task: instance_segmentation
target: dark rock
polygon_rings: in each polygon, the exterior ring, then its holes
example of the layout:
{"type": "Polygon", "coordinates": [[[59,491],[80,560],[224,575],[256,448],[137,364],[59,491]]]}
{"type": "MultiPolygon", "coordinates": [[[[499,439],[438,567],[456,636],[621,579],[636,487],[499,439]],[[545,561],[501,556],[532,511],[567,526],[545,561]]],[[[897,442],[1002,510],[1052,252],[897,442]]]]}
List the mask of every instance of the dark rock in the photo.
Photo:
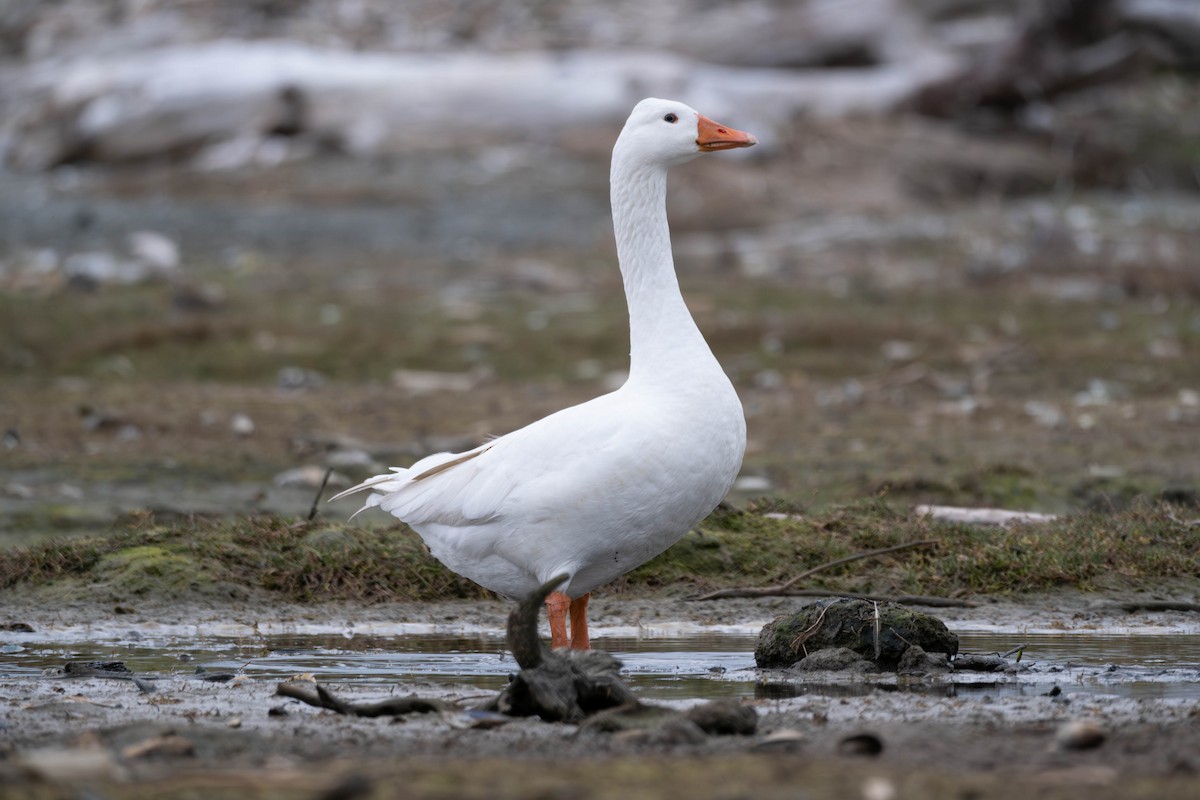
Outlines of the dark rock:
{"type": "Polygon", "coordinates": [[[547,721],[579,722],[590,715],[608,708],[638,703],[632,692],[617,676],[623,663],[604,651],[553,651],[538,639],[537,630],[539,615],[545,599],[567,576],[560,576],[548,582],[520,603],[510,615],[508,623],[508,643],[521,670],[495,700],[485,705],[483,709],[515,716],[537,716],[547,721]]]}
{"type": "Polygon", "coordinates": [[[893,603],[879,603],[854,599],[838,599],[811,604],[791,615],[778,618],[765,626],[760,634],[754,655],[758,667],[785,667],[795,664],[816,652],[831,648],[846,648],[885,669],[895,669],[909,645],[919,645],[926,653],[942,653],[953,657],[958,651],[958,639],[937,617],[893,603]]]}
{"type": "Polygon", "coordinates": [[[833,647],[827,649],[819,650],[802,659],[792,667],[797,670],[806,672],[817,671],[841,671],[865,673],[879,672],[878,667],[872,662],[864,658],[854,651],[845,647],[833,647]]]}
{"type": "Polygon", "coordinates": [[[923,675],[933,673],[944,673],[949,672],[951,668],[947,655],[943,653],[927,653],[921,646],[913,645],[905,650],[897,667],[897,672],[901,674],[914,675],[923,675]]]}
{"type": "Polygon", "coordinates": [[[626,743],[632,743],[641,745],[664,746],[696,745],[704,742],[707,738],[704,732],[693,722],[682,716],[675,716],[668,719],[658,726],[653,728],[629,730],[616,734],[617,739],[626,743]]]}
{"type": "Polygon", "coordinates": [[[123,662],[66,662],[62,669],[61,674],[66,677],[89,677],[112,678],[131,680],[134,674],[123,662]]]}
{"type": "Polygon", "coordinates": [[[992,672],[1005,670],[1011,664],[998,654],[963,654],[956,657],[952,662],[953,670],[960,671],[992,672]]]}
{"type": "Polygon", "coordinates": [[[736,701],[727,699],[711,701],[694,707],[685,712],[684,716],[693,722],[705,733],[711,735],[753,735],[757,729],[758,715],[754,708],[736,701]]]}
{"type": "Polygon", "coordinates": [[[34,628],[27,623],[21,622],[12,622],[8,623],[0,623],[0,631],[13,632],[21,632],[30,633],[34,632],[34,628]]]}
{"type": "Polygon", "coordinates": [[[227,682],[236,677],[236,673],[223,671],[221,672],[210,672],[202,666],[197,666],[194,674],[197,679],[208,682],[221,683],[227,682]]]}
{"type": "Polygon", "coordinates": [[[678,710],[647,704],[636,701],[599,712],[583,723],[582,729],[596,732],[617,733],[654,730],[684,717],[678,710]]]}

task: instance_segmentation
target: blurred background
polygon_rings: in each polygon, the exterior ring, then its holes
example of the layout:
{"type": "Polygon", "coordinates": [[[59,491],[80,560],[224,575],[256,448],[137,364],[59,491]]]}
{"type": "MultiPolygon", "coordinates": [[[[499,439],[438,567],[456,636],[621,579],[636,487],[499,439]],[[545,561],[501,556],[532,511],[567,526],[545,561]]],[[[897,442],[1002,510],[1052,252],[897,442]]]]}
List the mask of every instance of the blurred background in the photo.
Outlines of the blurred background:
{"type": "Polygon", "coordinates": [[[609,150],[631,106],[644,96],[671,97],[760,138],[755,149],[711,156],[673,172],[669,202],[678,268],[691,309],[745,402],[751,444],[731,503],[797,511],[867,498],[1058,511],[1122,506],[1141,496],[1197,504],[1200,476],[1200,3],[1189,0],[641,0],[538,2],[507,0],[7,0],[0,7],[0,528],[5,543],[98,528],[137,508],[169,514],[306,513],[328,467],[334,488],[438,450],[463,448],[620,385],[628,354],[625,308],[613,250],[607,191],[609,150]]]}

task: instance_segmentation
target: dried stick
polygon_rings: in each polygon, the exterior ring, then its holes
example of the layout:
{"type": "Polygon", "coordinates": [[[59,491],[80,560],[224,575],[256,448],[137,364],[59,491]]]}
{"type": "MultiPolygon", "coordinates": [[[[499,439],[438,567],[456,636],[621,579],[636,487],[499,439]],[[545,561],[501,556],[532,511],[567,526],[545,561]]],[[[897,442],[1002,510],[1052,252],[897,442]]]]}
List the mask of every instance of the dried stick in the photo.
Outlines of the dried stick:
{"type": "Polygon", "coordinates": [[[859,599],[869,601],[889,602],[907,605],[918,605],[947,608],[956,607],[973,608],[978,605],[971,601],[951,598],[919,595],[885,595],[839,592],[824,590],[793,589],[779,596],[790,597],[806,597],[859,599]]]}
{"type": "Polygon", "coordinates": [[[733,588],[717,590],[691,599],[699,601],[733,597],[745,598],[750,597],[787,596],[795,592],[788,591],[799,581],[816,573],[854,561],[912,548],[938,545],[940,539],[916,541],[893,546],[866,551],[819,565],[803,572],[782,584],[764,587],[733,588]]]}
{"type": "Polygon", "coordinates": [[[307,518],[309,522],[314,520],[318,512],[319,503],[334,469],[333,467],[328,467],[325,473],[323,479],[314,499],[307,518]]]}
{"type": "Polygon", "coordinates": [[[323,686],[317,684],[315,695],[299,684],[293,683],[279,683],[276,690],[277,695],[296,699],[313,706],[328,709],[344,715],[364,717],[396,716],[412,713],[425,713],[438,712],[454,708],[453,704],[437,699],[429,699],[413,696],[390,699],[375,703],[363,704],[350,703],[340,699],[323,686]]]}

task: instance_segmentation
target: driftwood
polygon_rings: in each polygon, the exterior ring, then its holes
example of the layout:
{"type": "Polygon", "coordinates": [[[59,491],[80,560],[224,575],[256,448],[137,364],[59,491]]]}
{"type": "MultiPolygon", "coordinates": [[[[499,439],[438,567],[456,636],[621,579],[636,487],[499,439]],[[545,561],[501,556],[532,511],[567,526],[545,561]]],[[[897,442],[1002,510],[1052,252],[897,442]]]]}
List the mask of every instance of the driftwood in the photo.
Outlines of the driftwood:
{"type": "Polygon", "coordinates": [[[341,700],[320,684],[316,685],[315,692],[310,692],[305,686],[295,683],[279,683],[276,690],[277,695],[298,700],[315,707],[328,709],[344,715],[363,717],[401,716],[411,713],[432,713],[458,709],[454,704],[437,699],[422,698],[414,696],[388,699],[380,702],[359,704],[341,700]]]}
{"type": "MultiPolygon", "coordinates": [[[[698,601],[736,597],[740,598],[778,596],[802,596],[800,591],[791,589],[797,582],[819,572],[854,561],[917,547],[936,546],[940,540],[922,540],[863,552],[824,563],[801,573],[781,584],[763,587],[734,588],[717,590],[691,599],[698,601]]],[[[832,593],[824,592],[823,596],[832,593]]]]}

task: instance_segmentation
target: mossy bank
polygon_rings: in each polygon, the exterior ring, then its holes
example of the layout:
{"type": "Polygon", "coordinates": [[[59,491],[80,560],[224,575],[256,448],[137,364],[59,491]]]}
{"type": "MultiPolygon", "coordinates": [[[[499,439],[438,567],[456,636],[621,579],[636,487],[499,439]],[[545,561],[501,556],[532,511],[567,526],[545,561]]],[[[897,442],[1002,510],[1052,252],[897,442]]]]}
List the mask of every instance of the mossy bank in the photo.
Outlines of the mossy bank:
{"type": "MultiPolygon", "coordinates": [[[[985,527],[940,523],[876,500],[808,516],[765,513],[759,509],[716,512],[664,554],[603,589],[604,593],[691,595],[718,588],[773,585],[818,565],[861,552],[921,540],[935,540],[936,544],[852,562],[814,574],[801,588],[850,593],[952,597],[1066,589],[1087,591],[1152,587],[1166,580],[1195,578],[1200,572],[1200,529],[1180,507],[1139,502],[1119,512],[1084,512],[1041,524],[985,527]]],[[[487,592],[442,567],[407,526],[371,529],[321,521],[309,522],[270,516],[159,520],[149,514],[127,516],[95,536],[45,543],[0,553],[0,592],[60,593],[114,603],[187,598],[238,599],[257,593],[289,602],[338,601],[365,603],[486,598],[487,592]]]]}

